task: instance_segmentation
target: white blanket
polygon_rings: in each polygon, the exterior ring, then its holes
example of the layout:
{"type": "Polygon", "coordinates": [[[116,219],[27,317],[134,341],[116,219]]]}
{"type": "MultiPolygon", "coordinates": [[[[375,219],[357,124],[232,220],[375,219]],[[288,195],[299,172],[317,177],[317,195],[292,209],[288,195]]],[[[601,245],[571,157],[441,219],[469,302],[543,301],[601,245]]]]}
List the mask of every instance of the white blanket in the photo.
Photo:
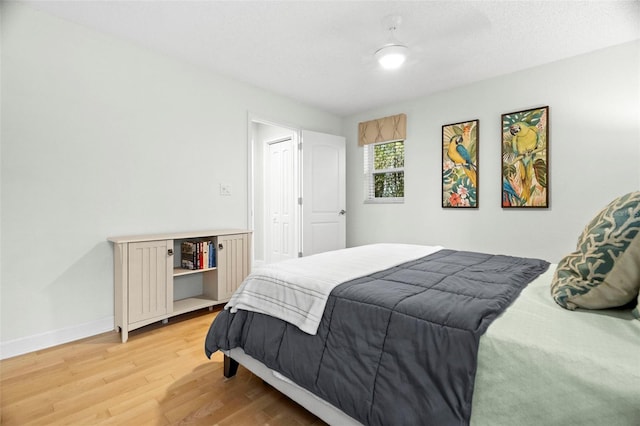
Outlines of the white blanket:
{"type": "Polygon", "coordinates": [[[233,313],[240,309],[266,314],[289,322],[308,334],[316,335],[330,292],[339,284],[435,253],[443,247],[400,244],[373,244],[328,252],[266,265],[252,272],[233,295],[225,307],[233,313]]]}

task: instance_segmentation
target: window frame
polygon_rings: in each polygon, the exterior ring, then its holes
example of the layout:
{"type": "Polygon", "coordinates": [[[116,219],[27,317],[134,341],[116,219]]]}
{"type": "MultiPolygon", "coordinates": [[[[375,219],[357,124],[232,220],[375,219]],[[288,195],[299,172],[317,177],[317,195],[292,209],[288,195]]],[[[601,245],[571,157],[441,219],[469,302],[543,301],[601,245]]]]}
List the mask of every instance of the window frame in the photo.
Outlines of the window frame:
{"type": "Polygon", "coordinates": [[[364,146],[363,162],[364,164],[364,204],[397,204],[404,203],[405,196],[399,197],[375,197],[374,180],[374,176],[378,174],[395,173],[401,172],[404,180],[405,174],[406,162],[406,139],[393,140],[371,143],[364,146]],[[375,146],[398,142],[402,142],[405,164],[405,166],[375,170],[374,168],[375,146]]]}

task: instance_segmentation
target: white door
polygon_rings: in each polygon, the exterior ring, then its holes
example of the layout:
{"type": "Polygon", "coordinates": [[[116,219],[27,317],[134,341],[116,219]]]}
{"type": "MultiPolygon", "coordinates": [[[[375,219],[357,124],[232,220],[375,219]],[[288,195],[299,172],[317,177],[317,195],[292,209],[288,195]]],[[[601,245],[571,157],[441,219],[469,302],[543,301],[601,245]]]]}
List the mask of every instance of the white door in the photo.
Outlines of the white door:
{"type": "Polygon", "coordinates": [[[295,194],[294,159],[294,144],[291,138],[267,143],[265,183],[265,198],[267,210],[265,227],[266,233],[266,262],[275,262],[292,258],[297,256],[297,248],[295,244],[295,211],[296,207],[295,194]]]}
{"type": "Polygon", "coordinates": [[[345,210],[346,206],[345,147],[345,137],[302,130],[302,137],[302,233],[302,244],[304,256],[332,250],[346,248],[346,225],[345,210]]]}

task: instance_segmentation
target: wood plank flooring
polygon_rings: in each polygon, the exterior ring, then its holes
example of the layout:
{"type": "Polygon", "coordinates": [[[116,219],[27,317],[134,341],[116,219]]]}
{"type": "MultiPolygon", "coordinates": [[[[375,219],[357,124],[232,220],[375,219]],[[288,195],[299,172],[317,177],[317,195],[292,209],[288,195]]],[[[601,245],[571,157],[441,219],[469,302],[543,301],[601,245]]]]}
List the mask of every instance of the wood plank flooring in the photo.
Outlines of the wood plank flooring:
{"type": "Polygon", "coordinates": [[[223,378],[223,356],[218,351],[209,361],[204,354],[204,337],[216,313],[204,310],[171,319],[168,325],[154,324],[130,333],[128,343],[121,344],[119,333],[111,332],[74,342],[0,361],[0,425],[92,425],[96,424],[135,425],[325,425],[322,421],[268,385],[241,366],[233,379],[223,378]]]}

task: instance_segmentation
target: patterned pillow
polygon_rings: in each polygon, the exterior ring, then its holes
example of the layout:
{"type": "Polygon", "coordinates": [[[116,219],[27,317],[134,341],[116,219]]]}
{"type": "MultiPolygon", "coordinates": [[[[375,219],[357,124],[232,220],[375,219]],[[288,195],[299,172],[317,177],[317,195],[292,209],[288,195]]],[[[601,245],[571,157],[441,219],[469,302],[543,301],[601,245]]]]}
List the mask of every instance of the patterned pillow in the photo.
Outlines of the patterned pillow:
{"type": "MultiPolygon", "coordinates": [[[[558,264],[551,285],[551,293],[556,302],[562,307],[572,310],[577,308],[600,309],[622,306],[640,297],[639,293],[640,287],[640,191],[627,194],[614,200],[587,225],[578,240],[577,250],[563,258],[558,264]]],[[[635,306],[634,315],[640,320],[640,306],[635,306]]]]}

